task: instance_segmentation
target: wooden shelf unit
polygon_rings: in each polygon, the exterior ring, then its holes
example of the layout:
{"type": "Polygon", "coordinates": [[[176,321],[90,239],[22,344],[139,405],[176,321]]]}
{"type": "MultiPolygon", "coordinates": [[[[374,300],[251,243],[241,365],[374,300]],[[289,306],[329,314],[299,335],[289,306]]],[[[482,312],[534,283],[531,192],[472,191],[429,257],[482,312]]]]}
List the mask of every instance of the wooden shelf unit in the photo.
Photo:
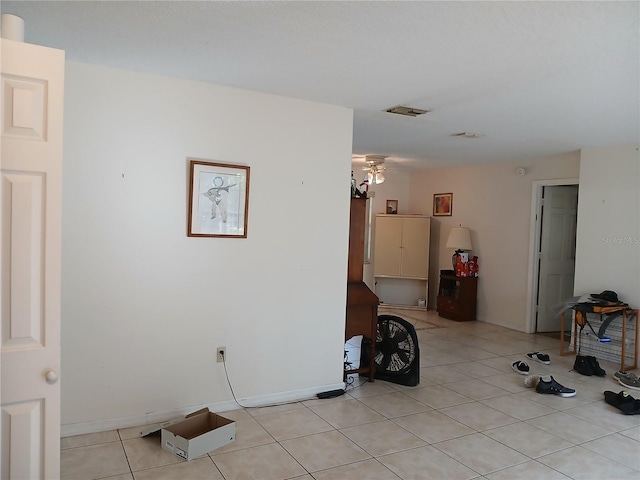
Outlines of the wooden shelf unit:
{"type": "Polygon", "coordinates": [[[352,373],[366,374],[370,382],[374,382],[375,366],[375,348],[377,332],[378,307],[379,299],[368,287],[363,280],[366,198],[351,198],[351,205],[348,266],[346,319],[345,326],[345,342],[356,335],[362,335],[371,341],[370,357],[367,367],[345,370],[345,376],[352,373]]]}
{"type": "Polygon", "coordinates": [[[442,273],[441,271],[437,301],[437,309],[439,316],[456,321],[476,321],[477,287],[477,277],[458,277],[451,273],[442,273]]]}
{"type": "Polygon", "coordinates": [[[429,251],[431,217],[421,215],[377,214],[376,219],[374,238],[373,270],[376,283],[376,293],[384,304],[392,306],[404,306],[417,307],[419,299],[428,300],[429,251]]]}
{"type": "MultiPolygon", "coordinates": [[[[620,344],[620,371],[625,371],[635,370],[638,366],[638,347],[640,332],[638,325],[638,321],[640,310],[631,308],[628,306],[621,306],[622,337],[620,344]],[[633,363],[629,365],[626,364],[626,351],[627,341],[626,343],[628,320],[629,317],[635,317],[636,321],[635,326],[635,335],[633,343],[633,363]]],[[[560,348],[560,356],[572,355],[576,355],[578,351],[577,347],[578,337],[580,333],[575,319],[571,318],[573,332],[570,342],[570,350],[565,350],[566,313],[572,310],[566,310],[561,313],[560,348]]],[[[584,313],[587,315],[602,315],[598,313],[584,313]]]]}

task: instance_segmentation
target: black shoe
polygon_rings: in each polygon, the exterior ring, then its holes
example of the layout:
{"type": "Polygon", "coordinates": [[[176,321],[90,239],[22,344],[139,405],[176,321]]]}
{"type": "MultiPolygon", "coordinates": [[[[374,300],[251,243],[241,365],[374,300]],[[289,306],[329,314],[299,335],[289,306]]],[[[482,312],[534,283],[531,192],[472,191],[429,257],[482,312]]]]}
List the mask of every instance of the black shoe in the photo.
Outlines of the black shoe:
{"type": "Polygon", "coordinates": [[[558,395],[562,397],[573,397],[576,393],[575,389],[568,388],[563,386],[556,381],[552,376],[547,377],[541,377],[536,387],[536,392],[543,394],[553,394],[558,395]],[[551,380],[546,380],[548,378],[551,380]]]}
{"type": "Polygon", "coordinates": [[[527,357],[534,360],[539,361],[539,362],[547,365],[550,364],[550,359],[549,355],[539,352],[530,352],[532,353],[527,353],[527,357]]]}
{"type": "Polygon", "coordinates": [[[518,373],[519,373],[523,375],[528,375],[530,370],[530,368],[526,362],[521,361],[517,361],[512,364],[512,368],[518,373]]]}
{"type": "Polygon", "coordinates": [[[636,415],[640,414],[640,400],[635,399],[625,391],[621,391],[617,394],[611,391],[605,391],[604,394],[606,402],[611,405],[621,410],[625,415],[636,415]]]}
{"type": "Polygon", "coordinates": [[[574,363],[574,370],[579,373],[586,376],[592,376],[594,373],[593,368],[591,364],[588,360],[586,356],[577,355],[574,363]]]}
{"type": "Polygon", "coordinates": [[[591,367],[593,374],[594,375],[600,377],[604,377],[606,374],[605,370],[601,368],[596,357],[594,356],[586,356],[587,362],[591,367]]]}

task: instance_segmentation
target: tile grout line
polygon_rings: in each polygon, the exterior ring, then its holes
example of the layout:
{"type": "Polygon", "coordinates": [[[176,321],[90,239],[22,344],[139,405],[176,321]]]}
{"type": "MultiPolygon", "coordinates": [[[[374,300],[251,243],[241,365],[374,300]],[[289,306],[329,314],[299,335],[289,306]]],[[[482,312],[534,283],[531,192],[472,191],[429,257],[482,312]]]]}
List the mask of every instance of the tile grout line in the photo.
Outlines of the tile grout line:
{"type": "Polygon", "coordinates": [[[118,436],[120,439],[121,446],[123,450],[129,469],[129,473],[130,473],[133,479],[135,479],[135,477],[128,456],[127,452],[124,446],[124,442],[121,435],[120,434],[120,429],[117,429],[118,436]]]}

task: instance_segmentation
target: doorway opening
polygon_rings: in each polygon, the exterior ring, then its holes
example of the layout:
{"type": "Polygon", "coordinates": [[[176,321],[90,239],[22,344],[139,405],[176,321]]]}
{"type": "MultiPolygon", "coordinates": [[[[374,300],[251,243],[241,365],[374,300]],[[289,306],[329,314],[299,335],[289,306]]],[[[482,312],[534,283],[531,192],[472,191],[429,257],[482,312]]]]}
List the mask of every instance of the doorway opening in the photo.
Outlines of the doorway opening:
{"type": "Polygon", "coordinates": [[[532,203],[530,237],[529,284],[527,298],[527,333],[542,333],[559,338],[561,305],[563,301],[573,296],[573,289],[575,266],[575,250],[578,194],[578,179],[534,181],[532,187],[532,203]]]}

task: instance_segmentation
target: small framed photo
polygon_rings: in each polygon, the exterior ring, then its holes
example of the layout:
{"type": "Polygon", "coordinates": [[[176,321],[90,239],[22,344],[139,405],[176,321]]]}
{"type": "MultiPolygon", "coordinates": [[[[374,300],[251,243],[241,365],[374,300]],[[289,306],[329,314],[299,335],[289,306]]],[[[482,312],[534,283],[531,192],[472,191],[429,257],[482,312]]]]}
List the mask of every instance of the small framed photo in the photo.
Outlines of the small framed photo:
{"type": "Polygon", "coordinates": [[[386,213],[389,214],[397,214],[398,212],[398,201],[396,200],[386,200],[386,213]]]}
{"type": "Polygon", "coordinates": [[[452,216],[452,193],[439,193],[434,195],[433,202],[433,216],[452,216]]]}
{"type": "Polygon", "coordinates": [[[248,200],[250,177],[250,166],[226,164],[193,159],[189,159],[190,163],[189,205],[188,218],[188,237],[218,237],[247,238],[248,208],[248,200]]]}

